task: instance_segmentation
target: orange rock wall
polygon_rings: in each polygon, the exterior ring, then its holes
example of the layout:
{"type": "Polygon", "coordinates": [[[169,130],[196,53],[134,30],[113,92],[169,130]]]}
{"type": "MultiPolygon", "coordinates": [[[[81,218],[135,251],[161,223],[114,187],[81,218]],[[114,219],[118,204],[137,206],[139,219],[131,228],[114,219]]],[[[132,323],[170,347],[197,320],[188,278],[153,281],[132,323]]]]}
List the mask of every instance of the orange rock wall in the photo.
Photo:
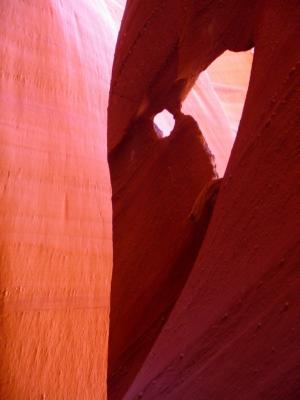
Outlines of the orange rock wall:
{"type": "Polygon", "coordinates": [[[0,274],[0,399],[24,399],[105,399],[110,285],[112,264],[110,184],[106,156],[106,110],[112,49],[99,45],[107,35],[111,39],[114,35],[100,5],[94,1],[72,0],[65,1],[51,0],[9,0],[0,3],[0,181],[1,189],[0,212],[0,247],[1,251],[0,274]]]}

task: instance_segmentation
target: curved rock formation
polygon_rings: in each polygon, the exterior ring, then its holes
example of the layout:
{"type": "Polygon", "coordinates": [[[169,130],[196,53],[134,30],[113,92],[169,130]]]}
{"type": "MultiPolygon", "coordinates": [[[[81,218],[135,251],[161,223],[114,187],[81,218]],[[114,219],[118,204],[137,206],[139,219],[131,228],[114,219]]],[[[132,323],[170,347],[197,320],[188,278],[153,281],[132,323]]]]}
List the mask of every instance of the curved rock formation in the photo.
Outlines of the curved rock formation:
{"type": "Polygon", "coordinates": [[[113,193],[114,231],[114,265],[112,286],[109,364],[109,390],[111,396],[118,398],[141,366],[157,335],[179,295],[194,262],[205,233],[211,210],[200,207],[190,216],[196,198],[204,187],[214,176],[213,166],[202,136],[196,124],[191,117],[180,116],[174,130],[168,138],[158,138],[151,121],[140,120],[130,127],[130,133],[120,147],[109,156],[113,193]]]}
{"type": "Polygon", "coordinates": [[[32,1],[9,0],[0,3],[0,98],[1,196],[0,339],[0,398],[12,400],[31,399],[106,399],[107,342],[111,269],[112,265],[110,184],[106,156],[106,107],[109,87],[110,61],[112,57],[111,38],[113,34],[107,17],[102,16],[103,8],[93,1],[77,0],[58,1],[54,0],[32,1]],[[109,35],[107,47],[98,45],[109,35]]]}
{"type": "MultiPolygon", "coordinates": [[[[256,46],[250,84],[241,123],[213,215],[201,250],[180,296],[143,366],[123,399],[188,400],[234,399],[293,400],[300,396],[299,296],[300,229],[299,160],[300,150],[299,130],[300,122],[300,58],[298,40],[300,32],[300,8],[297,0],[253,1],[151,1],[146,4],[132,0],[127,5],[118,43],[113,74],[109,115],[109,144],[111,152],[110,166],[112,171],[124,160],[124,165],[128,166],[126,148],[130,142],[139,143],[137,156],[146,161],[147,148],[142,142],[147,134],[147,123],[138,130],[132,129],[141,117],[151,122],[153,115],[165,108],[178,116],[180,105],[200,72],[225,50],[243,51],[256,46]],[[120,154],[116,163],[114,153],[120,154]]],[[[143,222],[135,197],[121,196],[112,203],[119,210],[127,210],[132,216],[128,229],[138,226],[143,222]],[[138,210],[136,215],[126,208],[138,210]]],[[[133,194],[140,193],[149,185],[147,181],[126,181],[126,189],[133,194]]],[[[186,171],[185,149],[190,152],[188,139],[180,154],[175,153],[177,170],[186,171]]],[[[128,317],[128,324],[140,331],[148,329],[133,311],[128,317]]],[[[143,230],[146,239],[123,245],[139,248],[140,253],[147,248],[148,231],[143,230]]],[[[115,242],[116,277],[122,269],[117,257],[125,250],[115,242]]],[[[114,230],[126,232],[117,212],[114,219],[114,230]]],[[[168,212],[176,217],[178,203],[169,202],[168,212]]],[[[142,287],[136,286],[138,293],[154,290],[146,281],[142,287]]],[[[112,297],[112,314],[117,305],[114,301],[120,293],[116,285],[112,297]]],[[[117,342],[112,332],[111,355],[117,342]]],[[[123,294],[125,310],[130,301],[131,291],[127,300],[123,294]]],[[[152,201],[151,208],[160,195],[160,189],[152,201]]],[[[115,364],[122,354],[113,354],[115,364]]],[[[156,269],[156,261],[152,266],[159,275],[162,269],[156,269]]],[[[124,169],[119,168],[119,177],[125,174],[124,169]]],[[[175,183],[180,175],[177,171],[173,178],[175,183]]],[[[135,282],[143,278],[131,275],[135,282]]],[[[118,181],[112,173],[113,186],[118,181]]],[[[190,185],[188,172],[184,179],[190,185]]],[[[119,398],[112,390],[112,399],[119,398]]],[[[198,167],[199,180],[203,171],[198,167]]],[[[186,258],[180,261],[184,266],[186,258]]],[[[112,385],[122,385],[120,381],[112,385]]]]}

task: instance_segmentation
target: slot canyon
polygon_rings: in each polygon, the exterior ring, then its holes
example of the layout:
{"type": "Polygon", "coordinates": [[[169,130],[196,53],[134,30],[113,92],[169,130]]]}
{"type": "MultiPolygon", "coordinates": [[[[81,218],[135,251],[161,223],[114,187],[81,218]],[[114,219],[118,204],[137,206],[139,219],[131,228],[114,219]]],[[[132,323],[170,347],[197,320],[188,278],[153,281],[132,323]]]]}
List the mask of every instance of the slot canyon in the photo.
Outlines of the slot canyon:
{"type": "Polygon", "coordinates": [[[298,0],[4,0],[0,4],[0,141],[1,153],[0,352],[0,400],[299,400],[300,394],[300,5],[298,0]]]}

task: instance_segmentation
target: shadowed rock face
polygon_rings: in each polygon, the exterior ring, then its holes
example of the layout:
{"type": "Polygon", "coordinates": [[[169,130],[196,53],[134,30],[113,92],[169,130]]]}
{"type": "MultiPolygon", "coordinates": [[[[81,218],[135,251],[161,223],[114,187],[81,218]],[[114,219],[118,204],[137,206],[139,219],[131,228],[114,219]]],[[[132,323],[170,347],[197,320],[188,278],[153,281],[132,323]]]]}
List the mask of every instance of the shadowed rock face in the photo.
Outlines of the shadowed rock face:
{"type": "Polygon", "coordinates": [[[124,398],[130,400],[137,398],[170,400],[229,399],[297,399],[300,395],[299,298],[300,176],[300,53],[297,39],[300,33],[300,7],[296,0],[284,2],[270,1],[199,1],[148,2],[143,8],[137,0],[128,2],[119,37],[112,79],[109,119],[110,164],[113,188],[115,265],[112,288],[112,317],[110,350],[111,398],[116,400],[132,380],[131,386],[124,398]],[[180,104],[198,74],[226,49],[238,51],[247,49],[255,44],[255,54],[249,89],[237,137],[209,227],[200,250],[201,239],[193,247],[193,256],[188,260],[187,251],[176,253],[177,246],[168,248],[169,259],[165,258],[165,225],[169,227],[168,237],[187,248],[200,231],[204,236],[205,224],[199,223],[190,236],[191,228],[182,223],[193,207],[193,214],[201,202],[195,198],[213,176],[213,172],[207,173],[207,154],[198,146],[191,145],[196,135],[191,135],[189,125],[182,126],[166,141],[159,141],[151,132],[151,116],[165,107],[179,117],[180,104]],[[166,272],[174,274],[177,256],[183,272],[174,291],[166,280],[161,279],[161,287],[149,282],[148,276],[162,276],[166,272]],[[174,174],[169,179],[164,167],[175,153],[174,174]],[[136,258],[148,260],[147,274],[130,261],[136,258]],[[189,193],[181,198],[172,191],[172,180],[189,193]],[[172,312],[158,335],[163,323],[155,325],[155,318],[167,315],[172,307],[172,312]],[[134,159],[140,160],[135,174],[128,178],[134,159]],[[147,357],[151,344],[144,339],[148,332],[151,338],[158,336],[147,357]],[[118,363],[127,366],[114,381],[118,363]],[[128,155],[133,148],[138,150],[130,164],[128,155]],[[174,225],[166,222],[169,214],[176,221],[174,225]],[[121,345],[124,325],[127,341],[121,345]],[[125,315],[121,318],[122,309],[128,310],[127,323],[125,315]],[[179,152],[173,143],[182,143],[179,152]],[[146,303],[149,311],[140,312],[146,303]],[[153,251],[148,250],[150,236],[153,251]],[[146,121],[136,122],[141,115],[146,121]]]}
{"type": "Polygon", "coordinates": [[[122,144],[110,155],[111,175],[113,186],[114,222],[114,274],[112,287],[111,312],[109,386],[111,396],[119,398],[140,368],[154,341],[179,295],[194,263],[207,226],[211,210],[201,206],[190,215],[196,198],[204,187],[215,175],[209,154],[200,131],[192,118],[182,115],[177,121],[174,131],[169,137],[162,139],[157,136],[151,121],[141,119],[131,126],[131,131],[122,144]]]}
{"type": "Polygon", "coordinates": [[[152,116],[164,109],[168,109],[172,113],[178,112],[184,99],[200,73],[217,57],[227,49],[239,51],[250,49],[253,45],[251,38],[252,20],[247,13],[255,7],[253,3],[236,0],[229,0],[226,4],[218,1],[205,1],[195,2],[191,0],[150,0],[147,4],[133,0],[129,0],[127,4],[118,38],[113,69],[110,94],[108,121],[108,144],[110,151],[121,142],[131,122],[140,115],[147,115],[152,116]]]}

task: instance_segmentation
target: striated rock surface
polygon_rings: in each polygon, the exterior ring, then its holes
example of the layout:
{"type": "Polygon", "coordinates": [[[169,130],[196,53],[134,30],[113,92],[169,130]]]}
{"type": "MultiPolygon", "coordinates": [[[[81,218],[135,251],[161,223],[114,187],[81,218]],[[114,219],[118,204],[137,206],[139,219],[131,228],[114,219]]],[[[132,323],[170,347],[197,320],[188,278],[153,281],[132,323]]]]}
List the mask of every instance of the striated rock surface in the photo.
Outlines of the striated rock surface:
{"type": "Polygon", "coordinates": [[[112,265],[110,183],[106,158],[106,109],[112,51],[111,44],[112,32],[104,9],[95,1],[73,0],[62,1],[52,0],[34,1],[9,0],[0,3],[0,140],[1,156],[0,247],[1,251],[0,274],[0,398],[12,400],[23,399],[105,399],[110,283],[112,265]],[[108,44],[99,46],[107,38],[108,44]]]}
{"type": "MultiPolygon", "coordinates": [[[[294,400],[300,396],[299,296],[300,228],[300,167],[300,109],[300,54],[298,46],[300,9],[297,1],[230,1],[226,2],[160,1],[153,0],[142,7],[140,1],[128,1],[118,43],[112,80],[109,116],[109,144],[111,151],[110,163],[113,187],[118,182],[113,170],[117,165],[115,154],[124,159],[126,167],[118,168],[120,177],[126,175],[128,143],[141,143],[148,131],[147,123],[138,130],[133,128],[141,116],[151,121],[153,115],[165,108],[178,115],[181,103],[200,72],[225,50],[244,51],[256,46],[250,84],[241,123],[208,230],[194,265],[181,281],[185,287],[124,399],[200,400],[223,399],[294,400]]],[[[124,186],[133,195],[113,199],[115,231],[126,231],[121,214],[133,209],[127,229],[139,229],[141,219],[140,202],[135,202],[135,193],[149,192],[147,179],[134,182],[135,177],[124,186]]],[[[114,310],[114,296],[123,296],[125,310],[133,298],[140,299],[134,305],[125,330],[133,336],[147,328],[147,314],[141,319],[134,319],[143,300],[135,294],[148,292],[151,287],[141,271],[131,275],[132,280],[142,282],[129,292],[127,301],[113,281],[112,314],[114,310]]],[[[178,132],[184,145],[180,154],[176,152],[176,173],[173,177],[175,183],[183,170],[188,189],[193,169],[193,158],[187,171],[184,150],[189,151],[190,140],[183,142],[184,130],[178,132]]],[[[144,229],[136,242],[124,244],[124,248],[115,241],[116,251],[114,255],[116,265],[125,247],[136,248],[142,254],[147,248],[148,231],[144,229]]],[[[172,202],[172,195],[164,188],[167,197],[164,201],[169,204],[168,215],[178,215],[178,202],[172,202]]],[[[111,398],[118,399],[117,387],[134,379],[129,375],[112,383],[111,398]]],[[[163,285],[152,289],[158,293],[153,303],[152,317],[166,292],[163,285]]],[[[148,161],[146,145],[139,145],[140,151],[136,156],[148,161]]],[[[136,348],[132,347],[127,356],[127,368],[131,368],[136,348]]],[[[161,194],[160,188],[151,202],[153,209],[161,194]]],[[[161,273],[156,260],[151,266],[157,274],[161,273]]],[[[114,351],[117,340],[112,338],[110,354],[114,351]]],[[[113,361],[115,366],[122,355],[115,353],[113,361]]],[[[198,179],[204,179],[198,166],[198,179]]],[[[148,225],[157,221],[152,215],[148,225]]],[[[178,261],[185,266],[186,257],[178,261]]],[[[127,276],[123,291],[130,281],[127,276]]],[[[157,223],[157,233],[163,224],[157,223]]],[[[170,227],[169,237],[174,233],[170,227]]]]}

